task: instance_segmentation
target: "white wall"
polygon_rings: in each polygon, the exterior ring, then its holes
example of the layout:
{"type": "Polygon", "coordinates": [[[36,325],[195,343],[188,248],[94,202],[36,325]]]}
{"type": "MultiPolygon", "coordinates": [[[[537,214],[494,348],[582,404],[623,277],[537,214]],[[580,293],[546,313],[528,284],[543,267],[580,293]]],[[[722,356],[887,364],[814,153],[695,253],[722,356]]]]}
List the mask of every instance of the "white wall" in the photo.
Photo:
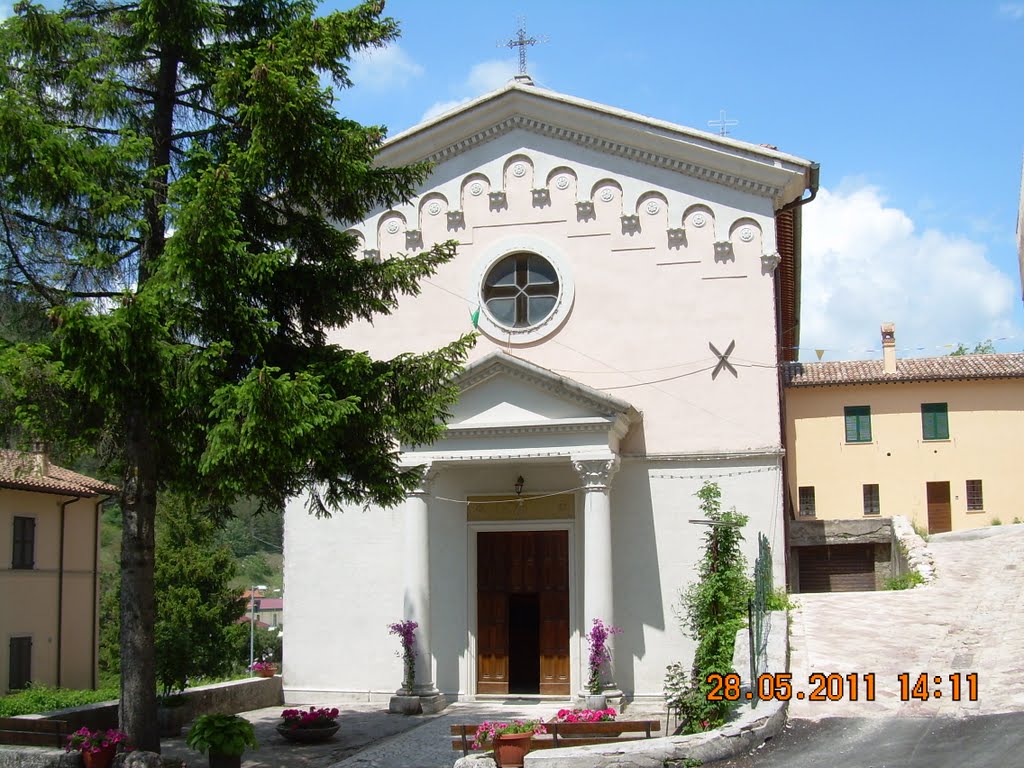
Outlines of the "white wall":
{"type": "MultiPolygon", "coordinates": [[[[385,701],[400,685],[402,673],[398,639],[387,634],[387,624],[402,618],[401,510],[349,510],[329,520],[316,520],[294,504],[285,518],[285,659],[284,676],[286,699],[291,702],[360,700],[385,701]]],[[[697,475],[718,475],[724,504],[750,516],[744,547],[752,569],[758,528],[775,537],[777,583],[783,582],[781,526],[774,526],[781,504],[781,477],[774,463],[739,462],[695,463],[637,461],[626,461],[613,480],[612,505],[616,622],[625,632],[615,640],[616,682],[635,697],[660,697],[665,668],[670,662],[690,659],[694,644],[682,634],[672,609],[679,591],[693,580],[706,528],[687,521],[701,517],[694,494],[703,482],[697,475]]],[[[523,464],[504,467],[466,467],[442,472],[431,488],[431,619],[435,685],[451,697],[471,698],[474,693],[473,647],[475,590],[472,531],[507,529],[511,523],[467,524],[465,503],[444,501],[478,495],[509,493],[518,473],[527,477],[527,494],[545,494],[577,488],[579,479],[566,462],[555,464],[523,464]]],[[[577,492],[576,519],[568,524],[573,559],[572,669],[574,692],[583,686],[587,648],[583,636],[592,617],[583,617],[583,493],[577,492]]],[[[524,524],[524,529],[566,525],[560,521],[524,524]]]]}

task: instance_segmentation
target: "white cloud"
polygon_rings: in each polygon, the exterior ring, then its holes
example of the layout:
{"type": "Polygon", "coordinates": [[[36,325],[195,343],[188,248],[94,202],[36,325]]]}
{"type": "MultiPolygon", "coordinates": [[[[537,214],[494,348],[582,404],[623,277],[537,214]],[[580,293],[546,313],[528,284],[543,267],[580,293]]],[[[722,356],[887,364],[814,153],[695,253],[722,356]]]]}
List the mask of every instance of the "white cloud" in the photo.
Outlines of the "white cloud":
{"type": "Polygon", "coordinates": [[[947,351],[942,345],[964,341],[971,347],[976,341],[1024,333],[1011,319],[1017,298],[1015,281],[988,260],[985,246],[968,238],[931,229],[917,233],[913,221],[904,211],[888,206],[879,188],[860,182],[842,183],[835,193],[821,188],[816,200],[804,208],[801,304],[801,360],[815,360],[812,349],[825,348],[825,360],[869,358],[868,350],[880,350],[879,323],[895,321],[897,348],[902,356],[940,355],[947,351]]]}
{"type": "Polygon", "coordinates": [[[412,59],[398,44],[392,43],[383,48],[369,49],[359,52],[353,57],[349,75],[351,80],[358,86],[364,86],[372,90],[379,91],[405,87],[413,80],[421,76],[424,71],[423,67],[412,59]]]}
{"type": "Polygon", "coordinates": [[[1024,19],[1024,2],[1004,2],[999,7],[999,13],[1003,16],[1015,21],[1024,19]]]}
{"type": "Polygon", "coordinates": [[[466,95],[454,99],[436,102],[427,109],[421,120],[428,120],[471,100],[487,92],[501,87],[514,77],[518,70],[518,66],[515,60],[509,59],[495,59],[481,62],[473,66],[464,82],[457,87],[456,91],[466,95]]]}

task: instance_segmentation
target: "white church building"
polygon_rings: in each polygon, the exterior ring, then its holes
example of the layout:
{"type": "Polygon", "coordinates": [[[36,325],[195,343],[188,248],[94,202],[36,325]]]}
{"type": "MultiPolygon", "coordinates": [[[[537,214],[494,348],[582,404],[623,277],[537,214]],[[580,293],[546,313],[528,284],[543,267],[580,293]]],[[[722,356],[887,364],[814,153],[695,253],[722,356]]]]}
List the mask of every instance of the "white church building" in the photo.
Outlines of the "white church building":
{"type": "Polygon", "coordinates": [[[681,632],[674,610],[680,589],[693,582],[705,532],[695,493],[707,478],[720,483],[723,505],[750,516],[744,535],[751,564],[759,531],[773,543],[776,580],[784,579],[783,461],[778,366],[798,341],[800,206],[817,191],[817,164],[776,150],[652,119],[536,87],[524,77],[392,138],[379,153],[384,165],[431,161],[434,170],[412,203],[376,213],[354,227],[368,259],[412,252],[448,238],[459,241],[458,254],[392,315],[339,331],[337,342],[382,358],[440,347],[468,330],[478,309],[479,340],[458,383],[462,392],[444,438],[430,446],[404,447],[402,462],[427,468],[422,486],[395,509],[346,509],[325,520],[308,515],[304,498],[293,499],[285,513],[285,695],[288,702],[388,701],[403,681],[399,645],[387,625],[406,618],[418,621],[416,692],[452,701],[511,695],[576,696],[587,685],[587,632],[595,618],[623,628],[614,640],[613,688],[629,698],[661,698],[666,665],[691,658],[694,643],[681,632]]]}

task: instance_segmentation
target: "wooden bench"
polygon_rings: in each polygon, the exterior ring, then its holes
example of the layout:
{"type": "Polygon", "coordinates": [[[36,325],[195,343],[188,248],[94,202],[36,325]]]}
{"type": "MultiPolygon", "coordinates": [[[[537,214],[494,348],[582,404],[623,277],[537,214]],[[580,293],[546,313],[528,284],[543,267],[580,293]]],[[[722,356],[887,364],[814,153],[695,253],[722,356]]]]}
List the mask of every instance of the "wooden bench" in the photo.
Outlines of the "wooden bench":
{"type": "MultiPolygon", "coordinates": [[[[531,750],[602,744],[611,744],[651,737],[661,730],[660,720],[621,720],[585,723],[545,723],[546,734],[534,735],[531,744],[531,750]]],[[[474,724],[451,725],[452,750],[462,750],[464,757],[472,750],[478,725],[474,724]]],[[[490,750],[493,746],[489,743],[480,749],[490,750]]]]}
{"type": "Polygon", "coordinates": [[[20,746],[40,746],[64,748],[68,735],[68,726],[67,721],[30,718],[0,718],[0,744],[20,746]]]}

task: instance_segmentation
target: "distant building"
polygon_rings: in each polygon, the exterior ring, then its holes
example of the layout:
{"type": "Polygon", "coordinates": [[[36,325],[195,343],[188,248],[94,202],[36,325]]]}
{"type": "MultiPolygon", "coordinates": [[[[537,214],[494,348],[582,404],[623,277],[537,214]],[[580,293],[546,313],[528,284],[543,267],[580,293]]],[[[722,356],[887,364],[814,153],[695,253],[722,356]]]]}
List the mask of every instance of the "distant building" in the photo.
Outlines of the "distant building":
{"type": "Polygon", "coordinates": [[[0,612],[0,692],[24,688],[31,682],[74,688],[95,688],[97,675],[99,522],[102,503],[118,489],[114,486],[51,464],[44,452],[28,453],[0,449],[0,551],[11,553],[9,558],[0,559],[0,589],[4,610],[0,612]]]}
{"type": "Polygon", "coordinates": [[[785,364],[783,370],[785,408],[791,585],[802,591],[825,591],[838,588],[869,589],[883,580],[890,562],[888,518],[897,514],[909,518],[919,530],[935,533],[1017,521],[1023,517],[1020,437],[1024,430],[1024,354],[980,354],[896,360],[894,325],[882,325],[883,360],[785,364]]]}

